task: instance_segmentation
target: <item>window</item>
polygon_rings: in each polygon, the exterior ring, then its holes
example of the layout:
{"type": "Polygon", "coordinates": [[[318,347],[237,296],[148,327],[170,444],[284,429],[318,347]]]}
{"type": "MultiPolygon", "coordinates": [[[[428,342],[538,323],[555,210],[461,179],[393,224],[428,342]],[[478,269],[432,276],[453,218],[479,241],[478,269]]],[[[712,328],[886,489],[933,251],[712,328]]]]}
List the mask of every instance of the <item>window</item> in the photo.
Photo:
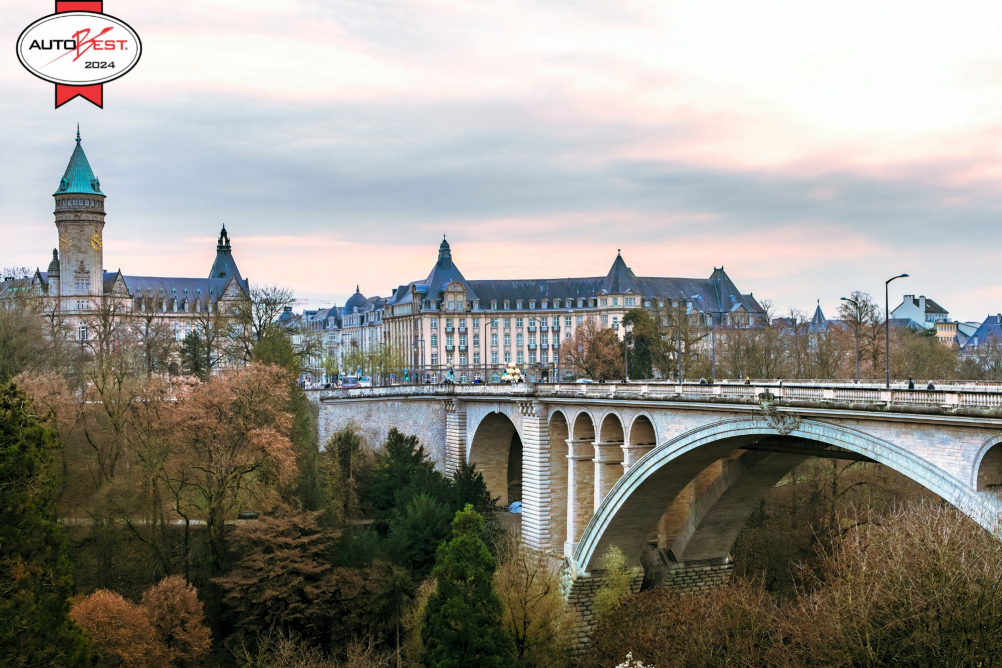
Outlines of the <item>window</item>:
{"type": "Polygon", "coordinates": [[[437,329],[437,319],[431,319],[430,324],[431,329],[437,329]]]}
{"type": "Polygon", "coordinates": [[[87,325],[83,324],[79,324],[77,332],[77,339],[80,341],[88,341],[88,330],[87,325]]]}
{"type": "Polygon", "coordinates": [[[496,347],[498,344],[498,336],[496,333],[492,334],[491,333],[490,345],[496,347]]]}
{"type": "Polygon", "coordinates": [[[437,336],[438,335],[432,334],[430,339],[430,343],[432,347],[437,347],[438,343],[437,336]]]}
{"type": "Polygon", "coordinates": [[[510,302],[509,300],[505,300],[503,306],[505,310],[509,309],[510,307],[510,302]]]}
{"type": "Polygon", "coordinates": [[[614,297],[613,299],[612,297],[612,304],[613,306],[617,306],[618,304],[618,298],[614,297]]]}
{"type": "Polygon", "coordinates": [[[509,329],[511,326],[511,319],[509,318],[505,318],[503,322],[503,325],[505,329],[509,329]]]}
{"type": "Polygon", "coordinates": [[[499,363],[499,358],[498,353],[495,351],[491,353],[491,364],[496,365],[499,363]]]}
{"type": "Polygon", "coordinates": [[[450,317],[450,319],[446,319],[445,326],[447,328],[452,328],[453,326],[453,321],[450,317]]]}
{"type": "Polygon", "coordinates": [[[88,300],[76,300],[76,306],[77,310],[89,310],[90,304],[88,300]]]}
{"type": "MultiPolygon", "coordinates": [[[[499,375],[496,373],[492,373],[491,378],[491,382],[494,383],[499,383],[500,379],[499,375]]],[[[496,360],[495,363],[497,363],[496,360]]]]}
{"type": "Polygon", "coordinates": [[[572,325],[572,319],[570,316],[566,316],[568,317],[565,317],[565,326],[569,329],[572,325]]]}
{"type": "Polygon", "coordinates": [[[599,304],[600,302],[600,306],[607,306],[608,304],[608,299],[604,298],[601,298],[599,304]]]}
{"type": "Polygon", "coordinates": [[[473,364],[476,365],[480,365],[480,353],[474,353],[473,356],[473,364]]]}
{"type": "Polygon", "coordinates": [[[522,328],[523,326],[523,318],[517,318],[516,321],[516,327],[518,328],[522,328]]]}
{"type": "Polygon", "coordinates": [[[467,344],[467,337],[464,333],[459,336],[459,345],[462,346],[466,346],[467,344]]]}
{"type": "Polygon", "coordinates": [[[467,364],[467,355],[462,353],[461,353],[459,357],[460,362],[459,362],[461,366],[466,366],[467,364]]]}
{"type": "Polygon", "coordinates": [[[602,321],[603,325],[608,325],[609,323],[609,318],[607,314],[603,314],[605,315],[602,315],[602,321]]]}
{"type": "Polygon", "coordinates": [[[525,362],[524,352],[518,352],[517,355],[517,364],[524,364],[525,362]]]}
{"type": "Polygon", "coordinates": [[[547,352],[543,352],[542,351],[540,360],[542,364],[547,364],[549,360],[548,359],[548,354],[547,352]]]}
{"type": "Polygon", "coordinates": [[[583,316],[576,316],[576,323],[577,325],[581,325],[583,321],[583,316]]]}
{"type": "Polygon", "coordinates": [[[497,310],[497,300],[492,300],[491,303],[491,309],[493,310],[497,310]]]}
{"type": "Polygon", "coordinates": [[[534,309],[535,307],[535,300],[530,300],[529,303],[529,307],[530,309],[534,309]]]}
{"type": "Polygon", "coordinates": [[[511,363],[511,353],[509,352],[505,352],[504,355],[504,362],[506,365],[511,363]]]}
{"type": "Polygon", "coordinates": [[[589,299],[588,304],[589,307],[595,307],[596,303],[596,300],[594,299],[589,299]]]}
{"type": "Polygon", "coordinates": [[[506,332],[504,335],[504,345],[506,346],[510,346],[511,344],[511,334],[506,332]]]}
{"type": "Polygon", "coordinates": [[[430,358],[430,364],[433,365],[437,365],[438,363],[438,354],[436,353],[431,353],[430,358]]]}
{"type": "Polygon", "coordinates": [[[474,334],[473,339],[473,344],[476,348],[480,346],[480,335],[478,334],[474,334]]]}
{"type": "Polygon", "coordinates": [[[464,310],[464,301],[459,299],[456,303],[456,310],[460,311],[464,310]]]}
{"type": "Polygon", "coordinates": [[[480,318],[476,317],[472,319],[473,329],[478,329],[480,326],[480,318]]]}
{"type": "Polygon", "coordinates": [[[618,316],[613,316],[612,320],[613,326],[614,328],[618,328],[618,316]]]}
{"type": "Polygon", "coordinates": [[[565,339],[570,339],[571,337],[571,332],[568,328],[568,330],[565,330],[565,339]]]}
{"type": "Polygon", "coordinates": [[[448,310],[455,310],[455,302],[451,301],[449,301],[448,303],[447,301],[447,306],[448,310]]]}
{"type": "Polygon", "coordinates": [[[535,327],[537,323],[535,318],[529,318],[529,322],[528,323],[530,327],[535,327]]]}
{"type": "Polygon", "coordinates": [[[536,335],[530,332],[529,337],[529,344],[531,345],[535,345],[536,343],[536,335]]]}
{"type": "Polygon", "coordinates": [[[536,353],[534,352],[530,352],[529,355],[529,363],[531,364],[535,364],[536,362],[536,353]]]}
{"type": "Polygon", "coordinates": [[[540,335],[540,342],[543,346],[548,344],[548,333],[544,333],[540,335]]]}
{"type": "Polygon", "coordinates": [[[75,290],[82,292],[90,292],[90,282],[89,278],[80,278],[75,280],[75,290]]]}
{"type": "Polygon", "coordinates": [[[516,345],[521,347],[524,343],[524,338],[522,333],[518,333],[516,339],[516,345]]]}
{"type": "Polygon", "coordinates": [[[497,329],[498,325],[498,319],[494,318],[493,317],[490,321],[490,325],[492,329],[497,329]]]}
{"type": "Polygon", "coordinates": [[[561,300],[559,299],[555,299],[553,304],[554,308],[560,308],[561,304],[561,300]]]}
{"type": "Polygon", "coordinates": [[[636,298],[634,297],[627,297],[624,301],[626,306],[635,306],[636,304],[636,298]]]}

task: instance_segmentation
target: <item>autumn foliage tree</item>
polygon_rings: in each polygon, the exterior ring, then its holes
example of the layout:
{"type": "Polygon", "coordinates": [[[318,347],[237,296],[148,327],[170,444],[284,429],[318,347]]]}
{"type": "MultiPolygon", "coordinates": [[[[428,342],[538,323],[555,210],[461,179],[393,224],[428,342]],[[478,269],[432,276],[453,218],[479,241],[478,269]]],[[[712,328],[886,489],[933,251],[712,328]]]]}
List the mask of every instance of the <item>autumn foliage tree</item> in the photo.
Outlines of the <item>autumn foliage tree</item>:
{"type": "Polygon", "coordinates": [[[189,388],[186,394],[178,398],[173,436],[174,461],[169,465],[173,473],[172,484],[179,502],[198,513],[207,523],[210,559],[215,570],[220,570],[225,549],[224,521],[233,516],[240,505],[245,503],[266,504],[274,500],[275,489],[267,483],[289,483],[296,471],[296,456],[288,435],[292,418],[286,410],[289,390],[284,370],[277,367],[252,364],[189,388]]]}
{"type": "Polygon", "coordinates": [[[166,578],[146,592],[140,604],[133,604],[118,594],[107,590],[100,590],[75,602],[72,611],[73,618],[86,632],[94,646],[110,664],[128,668],[186,668],[199,666],[211,643],[210,633],[203,621],[203,610],[195,589],[178,576],[166,578]]]}
{"type": "Polygon", "coordinates": [[[609,379],[622,378],[624,370],[624,357],[622,345],[615,330],[600,326],[593,317],[588,317],[575,331],[573,337],[562,345],[564,353],[564,363],[577,371],[578,374],[595,379],[609,379]]]}

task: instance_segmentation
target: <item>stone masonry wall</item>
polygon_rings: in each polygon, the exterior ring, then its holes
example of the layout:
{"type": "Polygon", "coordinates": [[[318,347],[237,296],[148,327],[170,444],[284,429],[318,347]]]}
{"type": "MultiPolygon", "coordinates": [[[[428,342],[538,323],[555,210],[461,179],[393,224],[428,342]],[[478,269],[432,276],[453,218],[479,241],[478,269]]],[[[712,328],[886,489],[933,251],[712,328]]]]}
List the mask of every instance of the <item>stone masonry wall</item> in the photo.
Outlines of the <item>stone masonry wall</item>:
{"type": "Polygon", "coordinates": [[[446,403],[440,399],[418,400],[395,400],[378,399],[370,401],[362,400],[321,402],[318,421],[321,448],[326,443],[329,437],[352,422],[357,426],[367,446],[375,450],[382,447],[390,428],[395,427],[406,435],[417,435],[421,444],[440,470],[444,469],[446,458],[446,403]]]}

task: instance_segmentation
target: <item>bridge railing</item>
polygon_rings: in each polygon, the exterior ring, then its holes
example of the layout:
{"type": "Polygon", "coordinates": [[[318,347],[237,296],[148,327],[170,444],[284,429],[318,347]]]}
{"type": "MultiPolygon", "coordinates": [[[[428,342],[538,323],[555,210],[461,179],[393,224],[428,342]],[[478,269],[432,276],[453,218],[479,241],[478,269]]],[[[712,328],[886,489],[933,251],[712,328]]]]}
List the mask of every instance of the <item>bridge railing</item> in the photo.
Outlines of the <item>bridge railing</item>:
{"type": "Polygon", "coordinates": [[[741,403],[757,401],[766,391],[781,400],[812,402],[836,402],[846,404],[869,404],[981,408],[1002,408],[1002,386],[976,386],[972,384],[938,386],[933,390],[918,389],[910,390],[900,384],[889,389],[876,384],[858,385],[787,382],[738,384],[658,383],[631,383],[589,383],[490,385],[418,385],[341,389],[310,390],[319,399],[354,399],[404,397],[478,397],[539,398],[636,399],[726,402],[730,400],[741,403]]]}

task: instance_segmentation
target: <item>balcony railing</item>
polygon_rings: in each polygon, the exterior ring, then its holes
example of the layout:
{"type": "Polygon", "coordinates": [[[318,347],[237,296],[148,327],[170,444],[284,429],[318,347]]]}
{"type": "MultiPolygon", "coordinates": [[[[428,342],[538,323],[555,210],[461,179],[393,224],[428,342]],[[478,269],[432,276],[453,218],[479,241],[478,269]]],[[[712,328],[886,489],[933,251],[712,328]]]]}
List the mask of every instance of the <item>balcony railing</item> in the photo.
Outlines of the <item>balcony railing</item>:
{"type": "Polygon", "coordinates": [[[548,326],[546,325],[541,325],[540,327],[540,331],[543,332],[547,332],[548,330],[548,326]]]}
{"type": "Polygon", "coordinates": [[[537,348],[536,344],[532,343],[528,344],[528,349],[531,350],[536,350],[537,348]]]}
{"type": "Polygon", "coordinates": [[[528,331],[531,332],[535,332],[538,330],[537,329],[536,325],[529,325],[528,327],[528,331]]]}
{"type": "Polygon", "coordinates": [[[454,329],[454,328],[450,326],[446,326],[444,330],[448,333],[453,333],[454,329]]]}
{"type": "Polygon", "coordinates": [[[560,329],[560,325],[558,324],[554,324],[552,327],[552,328],[554,332],[558,332],[560,329]]]}
{"type": "Polygon", "coordinates": [[[467,349],[467,345],[463,344],[461,344],[459,345],[459,349],[461,352],[465,352],[467,349]]]}
{"type": "Polygon", "coordinates": [[[455,347],[453,344],[446,344],[445,346],[445,350],[450,352],[454,351],[455,347]]]}

